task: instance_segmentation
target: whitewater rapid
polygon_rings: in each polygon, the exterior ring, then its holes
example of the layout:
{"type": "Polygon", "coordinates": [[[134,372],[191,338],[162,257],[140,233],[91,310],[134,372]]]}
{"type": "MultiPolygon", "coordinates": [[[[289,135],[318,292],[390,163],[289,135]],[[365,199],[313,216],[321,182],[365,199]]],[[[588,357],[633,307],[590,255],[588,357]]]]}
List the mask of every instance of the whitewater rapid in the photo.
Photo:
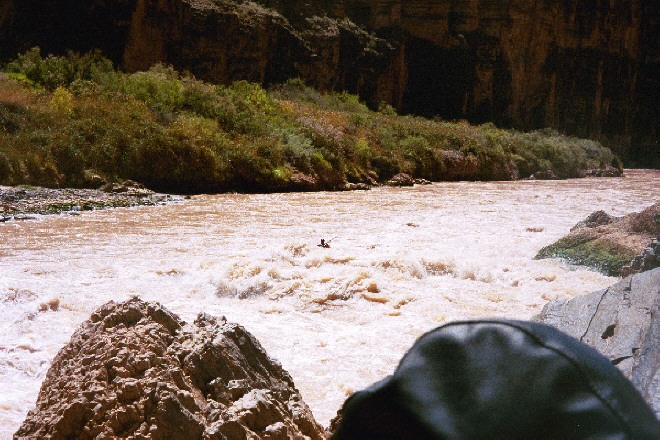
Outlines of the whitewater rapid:
{"type": "Polygon", "coordinates": [[[370,191],[253,195],[202,195],[174,205],[86,212],[79,216],[44,217],[38,220],[0,224],[0,438],[10,438],[34,403],[51,359],[92,311],[109,300],[122,301],[134,296],[159,302],[189,322],[200,312],[222,315],[253,333],[271,356],[279,360],[291,376],[320,423],[327,425],[347,395],[390,374],[403,354],[419,335],[447,321],[494,316],[529,320],[547,301],[585,294],[612,284],[616,279],[554,260],[533,260],[539,249],[567,233],[571,226],[597,209],[618,216],[638,211],[659,200],[660,171],[627,171],[626,178],[475,183],[471,182],[441,183],[410,188],[376,188],[370,191]],[[59,310],[39,312],[40,304],[59,300],[59,310]],[[321,238],[332,241],[329,250],[317,246],[321,238]]]}

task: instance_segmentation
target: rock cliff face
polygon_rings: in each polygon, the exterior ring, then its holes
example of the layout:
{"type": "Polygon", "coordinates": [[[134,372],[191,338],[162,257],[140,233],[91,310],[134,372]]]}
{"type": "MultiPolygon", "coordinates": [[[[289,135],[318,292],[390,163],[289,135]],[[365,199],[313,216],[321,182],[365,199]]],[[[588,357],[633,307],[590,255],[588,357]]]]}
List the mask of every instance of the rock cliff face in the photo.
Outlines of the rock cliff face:
{"type": "Polygon", "coordinates": [[[602,0],[580,0],[532,2],[521,0],[423,0],[413,1],[377,0],[344,0],[346,14],[356,22],[385,35],[398,31],[405,56],[404,64],[406,81],[402,105],[403,110],[425,114],[438,114],[446,118],[465,118],[477,122],[493,121],[497,124],[528,129],[551,126],[578,136],[596,138],[634,162],[660,165],[660,114],[656,104],[660,98],[660,3],[649,0],[606,1],[602,0]]]}
{"type": "Polygon", "coordinates": [[[653,408],[656,414],[660,416],[660,267],[653,270],[634,275],[623,280],[607,289],[567,301],[557,301],[547,304],[542,311],[540,321],[549,324],[585,343],[592,346],[611,360],[638,389],[653,408]]]}
{"type": "Polygon", "coordinates": [[[6,58],[37,43],[49,51],[98,47],[129,70],[142,69],[159,60],[190,71],[205,79],[222,82],[243,78],[268,84],[297,75],[324,89],[347,89],[361,94],[371,105],[387,100],[403,111],[479,122],[492,121],[500,125],[529,129],[550,126],[575,135],[598,139],[627,159],[627,164],[660,166],[660,111],[656,104],[660,99],[660,3],[653,0],[553,0],[531,3],[525,0],[342,0],[262,0],[254,3],[228,0],[153,0],[87,1],[5,0],[0,8],[0,38],[3,42],[0,55],[6,58]]]}
{"type": "Polygon", "coordinates": [[[69,343],[56,356],[41,388],[36,406],[29,414],[14,438],[55,438],[209,439],[242,438],[287,439],[323,439],[325,435],[296,389],[291,378],[278,363],[270,360],[256,339],[238,325],[201,314],[193,325],[188,325],[156,303],[132,300],[121,304],[110,302],[99,309],[76,332],[69,343]]]}

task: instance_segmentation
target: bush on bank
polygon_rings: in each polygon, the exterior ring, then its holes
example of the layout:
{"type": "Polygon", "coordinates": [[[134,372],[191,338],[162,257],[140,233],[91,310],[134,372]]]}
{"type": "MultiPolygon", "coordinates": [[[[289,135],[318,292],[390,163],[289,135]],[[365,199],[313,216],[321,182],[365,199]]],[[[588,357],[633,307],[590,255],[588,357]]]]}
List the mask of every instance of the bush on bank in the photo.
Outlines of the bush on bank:
{"type": "Polygon", "coordinates": [[[97,52],[82,55],[71,53],[64,57],[43,56],[36,47],[9,63],[0,79],[0,184],[23,184],[82,187],[92,185],[94,175],[110,180],[135,179],[156,190],[172,192],[279,191],[302,189],[331,189],[349,182],[385,181],[401,171],[427,180],[509,180],[548,170],[562,178],[579,176],[581,170],[621,164],[610,151],[593,141],[568,137],[547,129],[528,133],[496,128],[492,123],[478,126],[399,115],[385,103],[372,112],[356,96],[346,93],[320,93],[295,79],[266,91],[260,85],[242,81],[226,86],[206,83],[162,65],[143,72],[129,74],[114,70],[111,63],[97,52]]]}

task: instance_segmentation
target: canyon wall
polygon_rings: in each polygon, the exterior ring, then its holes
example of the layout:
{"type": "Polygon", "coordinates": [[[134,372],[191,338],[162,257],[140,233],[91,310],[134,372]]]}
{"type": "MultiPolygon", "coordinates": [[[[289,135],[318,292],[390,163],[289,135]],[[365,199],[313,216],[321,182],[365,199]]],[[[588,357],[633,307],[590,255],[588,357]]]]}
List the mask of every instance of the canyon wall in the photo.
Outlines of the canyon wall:
{"type": "Polygon", "coordinates": [[[370,105],[388,101],[403,112],[482,122],[491,121],[501,126],[528,129],[551,127],[570,134],[597,139],[622,156],[628,166],[660,166],[660,36],[660,4],[653,0],[547,0],[539,3],[522,0],[345,0],[262,0],[258,2],[239,2],[228,0],[66,0],[54,4],[45,0],[5,0],[0,8],[0,57],[7,59],[35,44],[55,54],[69,48],[81,51],[99,47],[118,64],[129,70],[143,69],[156,62],[164,62],[208,80],[225,83],[240,78],[270,84],[298,75],[317,87],[330,90],[346,89],[361,95],[370,105]]]}
{"type": "Polygon", "coordinates": [[[660,147],[658,143],[660,116],[657,103],[660,99],[660,3],[647,0],[579,0],[531,2],[522,0],[416,1],[412,2],[345,0],[347,13],[355,20],[375,29],[401,28],[406,36],[405,45],[407,76],[403,110],[425,114],[439,114],[447,118],[466,118],[474,122],[492,121],[499,125],[526,129],[550,126],[578,136],[598,139],[633,162],[660,165],[660,147]]]}

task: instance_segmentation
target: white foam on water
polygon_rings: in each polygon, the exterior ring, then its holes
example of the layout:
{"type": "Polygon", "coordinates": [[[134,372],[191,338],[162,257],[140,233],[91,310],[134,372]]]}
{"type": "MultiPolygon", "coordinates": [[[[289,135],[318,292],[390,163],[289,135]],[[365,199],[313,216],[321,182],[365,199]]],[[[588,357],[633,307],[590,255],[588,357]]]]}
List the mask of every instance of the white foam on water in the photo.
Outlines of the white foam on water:
{"type": "Polygon", "coordinates": [[[529,319],[549,300],[569,298],[599,289],[617,281],[592,271],[570,267],[557,260],[532,260],[539,249],[567,233],[571,226],[599,208],[617,216],[637,211],[657,201],[660,171],[629,171],[627,178],[475,183],[459,182],[409,188],[378,188],[367,192],[198,196],[183,204],[92,212],[73,217],[47,217],[38,221],[0,223],[0,438],[10,438],[34,404],[42,381],[53,357],[90,313],[109,300],[122,301],[136,295],[145,300],[158,301],[189,322],[200,312],[226,316],[255,335],[270,355],[282,362],[320,422],[327,425],[348,394],[391,374],[403,354],[420,334],[451,320],[490,317],[529,319]],[[59,299],[59,309],[39,312],[40,305],[59,299]],[[329,250],[317,246],[321,238],[332,241],[329,250]]]}

